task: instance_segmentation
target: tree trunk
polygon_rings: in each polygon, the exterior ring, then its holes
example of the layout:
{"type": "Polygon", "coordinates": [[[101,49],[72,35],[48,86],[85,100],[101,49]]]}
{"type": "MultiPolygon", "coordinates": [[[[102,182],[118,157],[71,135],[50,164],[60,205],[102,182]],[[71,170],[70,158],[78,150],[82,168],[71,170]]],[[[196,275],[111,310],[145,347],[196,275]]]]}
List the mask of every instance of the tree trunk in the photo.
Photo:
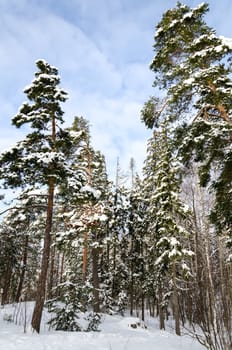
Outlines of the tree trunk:
{"type": "MultiPolygon", "coordinates": [[[[51,162],[50,169],[50,176],[48,179],[48,199],[46,221],[44,239],[44,244],[42,257],[41,268],[38,284],[36,300],[31,323],[33,329],[39,333],[40,331],[40,327],[42,316],[43,309],[45,301],[46,289],[47,276],[49,265],[50,254],[51,242],[51,236],[53,213],[54,201],[55,179],[54,175],[55,164],[51,162]]],[[[52,135],[51,133],[53,144],[52,151],[55,151],[56,147],[55,148],[56,134],[56,125],[55,116],[53,115],[51,120],[52,126],[52,135]]]]}
{"type": "Polygon", "coordinates": [[[47,275],[48,270],[50,253],[51,239],[52,220],[53,212],[54,190],[54,177],[50,177],[49,181],[48,196],[47,214],[45,231],[44,244],[42,259],[41,266],[41,270],[38,283],[36,301],[33,313],[31,325],[34,330],[39,333],[40,331],[40,326],[42,317],[42,313],[45,300],[46,287],[47,275]]]}
{"type": "Polygon", "coordinates": [[[50,299],[53,297],[53,292],[55,272],[55,261],[56,253],[54,245],[51,249],[50,256],[50,261],[49,278],[47,288],[47,298],[50,299]]]}
{"type": "Polygon", "coordinates": [[[84,243],[83,260],[83,265],[82,270],[83,278],[83,282],[85,282],[87,277],[87,272],[88,256],[88,232],[87,230],[84,234],[84,243]]]}
{"type": "Polygon", "coordinates": [[[93,282],[93,294],[94,298],[93,303],[93,311],[97,313],[100,312],[100,308],[99,291],[99,285],[98,266],[98,248],[92,248],[92,264],[93,282]]]}
{"type": "MultiPolygon", "coordinates": [[[[131,279],[129,288],[130,296],[130,315],[133,316],[134,308],[134,259],[131,259],[130,267],[131,271],[131,279]]],[[[131,245],[131,250],[130,255],[133,256],[133,238],[132,236],[131,245]]]]}
{"type": "Polygon", "coordinates": [[[116,271],[116,256],[117,252],[116,247],[117,238],[115,234],[114,233],[113,242],[113,253],[112,251],[113,255],[112,259],[113,261],[113,274],[112,289],[112,293],[111,295],[114,300],[117,295],[117,278],[115,273],[116,271]]]}
{"type": "Polygon", "coordinates": [[[174,262],[173,267],[173,274],[172,278],[173,284],[173,302],[174,312],[175,326],[175,330],[176,334],[180,336],[181,335],[180,326],[180,315],[179,308],[178,293],[176,281],[176,266],[174,262]]]}
{"type": "Polygon", "coordinates": [[[25,276],[27,263],[28,249],[29,236],[27,235],[26,234],[24,246],[23,259],[23,264],[21,273],[19,283],[17,290],[15,301],[17,303],[19,302],[22,292],[23,282],[24,284],[24,278],[25,276]]]}
{"type": "Polygon", "coordinates": [[[141,318],[143,322],[145,319],[145,304],[144,306],[145,303],[144,294],[142,291],[141,300],[141,306],[142,310],[141,311],[141,318]]]}
{"type": "Polygon", "coordinates": [[[159,289],[158,292],[158,300],[159,298],[158,303],[159,317],[159,321],[160,329],[166,330],[165,329],[165,321],[164,312],[162,304],[163,300],[163,293],[161,285],[157,288],[159,289]]]}
{"type": "Polygon", "coordinates": [[[8,303],[9,301],[9,293],[11,282],[12,271],[12,267],[9,265],[8,264],[6,272],[4,274],[4,284],[3,288],[2,295],[1,305],[4,305],[8,303]]]}
{"type": "Polygon", "coordinates": [[[60,268],[59,277],[58,284],[61,283],[63,283],[63,278],[64,266],[64,262],[65,254],[63,251],[61,259],[61,264],[60,268]]]}

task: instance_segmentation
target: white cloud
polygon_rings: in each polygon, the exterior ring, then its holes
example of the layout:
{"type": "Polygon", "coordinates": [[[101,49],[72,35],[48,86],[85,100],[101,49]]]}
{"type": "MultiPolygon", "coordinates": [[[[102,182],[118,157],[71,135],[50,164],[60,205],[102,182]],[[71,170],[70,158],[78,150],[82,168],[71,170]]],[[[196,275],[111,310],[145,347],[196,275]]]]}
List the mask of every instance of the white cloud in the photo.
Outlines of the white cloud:
{"type": "Polygon", "coordinates": [[[130,157],[134,157],[137,161],[138,171],[139,171],[145,155],[146,140],[149,134],[140,121],[140,111],[142,107],[142,103],[130,98],[127,94],[113,98],[108,98],[98,94],[82,94],[82,92],[75,90],[77,91],[71,91],[69,100],[66,105],[67,115],[69,115],[69,119],[68,123],[70,124],[74,115],[81,115],[90,120],[91,128],[92,140],[94,147],[104,153],[106,157],[109,171],[111,175],[114,174],[117,157],[120,157],[120,162],[128,169],[130,157]],[[142,146],[139,148],[136,146],[138,143],[142,146]]]}
{"type": "MultiPolygon", "coordinates": [[[[33,78],[35,69],[34,61],[40,58],[45,58],[52,64],[57,66],[60,72],[62,85],[69,93],[70,99],[63,107],[66,113],[67,124],[70,125],[75,115],[82,115],[90,121],[94,146],[106,155],[109,171],[116,166],[116,157],[120,157],[122,164],[128,166],[131,155],[140,159],[144,156],[144,147],[133,147],[139,143],[146,145],[146,132],[144,127],[140,122],[140,110],[143,103],[149,95],[146,88],[150,89],[152,82],[148,67],[143,63],[124,64],[121,68],[117,65],[117,60],[115,56],[111,56],[92,40],[77,26],[51,13],[44,13],[41,9],[33,20],[30,16],[17,16],[7,13],[1,15],[6,24],[1,33],[1,45],[5,54],[0,59],[0,71],[7,72],[5,79],[11,87],[11,94],[8,105],[0,106],[1,113],[11,118],[17,111],[19,106],[25,99],[21,91],[33,78]],[[136,155],[132,153],[133,148],[136,149],[136,155]],[[14,97],[17,91],[19,97],[14,97]],[[14,84],[17,75],[16,85],[14,84]]],[[[110,47],[117,49],[118,41],[122,32],[122,28],[115,28],[116,21],[104,42],[110,47]],[[113,42],[117,35],[117,41],[113,42]]],[[[130,35],[125,33],[125,45],[119,46],[117,50],[126,49],[130,35]]],[[[12,140],[9,136],[1,135],[4,145],[12,140]]],[[[14,140],[17,136],[17,131],[11,134],[14,140]]],[[[5,123],[10,122],[6,117],[5,123]]],[[[138,35],[138,30],[133,26],[138,35]]]]}
{"type": "MultiPolygon", "coordinates": [[[[0,118],[1,126],[0,130],[1,144],[5,146],[23,133],[18,130],[13,130],[10,126],[10,118],[17,112],[18,108],[25,99],[22,90],[24,86],[31,82],[35,69],[35,60],[43,58],[53,65],[57,66],[60,72],[62,85],[69,93],[70,99],[63,107],[69,126],[75,115],[82,115],[90,121],[94,146],[105,154],[108,162],[108,169],[112,174],[115,170],[116,159],[119,155],[123,167],[128,167],[130,157],[134,157],[139,169],[145,156],[146,140],[149,134],[140,121],[140,111],[144,102],[154,91],[152,87],[153,76],[148,67],[153,55],[152,47],[155,25],[159,20],[164,10],[176,5],[176,0],[168,0],[159,4],[151,0],[140,1],[136,0],[97,0],[71,0],[67,1],[43,0],[39,1],[23,0],[0,0],[0,18],[1,22],[0,43],[1,48],[0,65],[0,118]]],[[[214,17],[218,4],[214,6],[211,0],[211,10],[214,17]]],[[[198,0],[188,1],[190,6],[195,6],[198,0]]],[[[227,4],[231,8],[229,0],[224,0],[220,5],[227,4]]],[[[225,31],[221,35],[230,36],[225,31]]],[[[227,26],[224,20],[223,28],[227,26]]]]}
{"type": "Polygon", "coordinates": [[[51,61],[52,64],[56,65],[66,73],[69,74],[69,79],[74,80],[76,84],[82,84],[82,89],[106,89],[108,92],[120,89],[121,85],[121,77],[114,66],[85,34],[77,27],[56,16],[49,14],[44,15],[34,20],[5,14],[2,19],[7,24],[2,31],[2,36],[1,43],[3,54],[0,59],[0,63],[1,67],[13,67],[19,70],[20,75],[26,68],[27,64],[32,62],[41,57],[51,61]],[[14,52],[17,56],[14,60],[14,52]]]}

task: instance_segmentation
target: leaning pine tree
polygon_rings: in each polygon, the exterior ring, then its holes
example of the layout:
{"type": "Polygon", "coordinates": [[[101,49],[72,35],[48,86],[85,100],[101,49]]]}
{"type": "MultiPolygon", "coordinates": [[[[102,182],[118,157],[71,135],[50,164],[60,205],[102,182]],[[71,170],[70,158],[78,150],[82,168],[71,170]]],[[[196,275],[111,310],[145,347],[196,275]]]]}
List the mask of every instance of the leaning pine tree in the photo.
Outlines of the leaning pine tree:
{"type": "MultiPolygon", "coordinates": [[[[212,206],[210,217],[216,228],[218,233],[228,237],[228,247],[232,247],[232,194],[231,190],[232,180],[232,150],[231,146],[232,132],[232,105],[231,92],[232,85],[231,76],[232,68],[231,64],[232,44],[232,39],[217,36],[215,31],[206,24],[203,17],[208,10],[208,5],[203,3],[193,9],[178,2],[177,6],[165,12],[161,20],[157,25],[154,40],[154,57],[150,66],[155,75],[154,86],[159,87],[165,96],[165,102],[162,106],[154,96],[146,103],[142,114],[142,118],[148,128],[159,125],[164,108],[175,126],[179,125],[177,131],[178,141],[177,146],[184,163],[188,165],[193,161],[198,162],[200,182],[202,186],[209,186],[215,195],[215,201],[212,206]]],[[[217,331],[217,340],[213,333],[215,323],[203,329],[207,335],[205,342],[213,349],[231,349],[231,322],[224,323],[219,319],[220,327],[217,331]]],[[[231,297],[228,292],[228,305],[231,305],[231,297]]],[[[232,254],[230,254],[227,261],[232,260],[232,254]]],[[[226,306],[225,310],[229,312],[231,308],[226,306]]]]}
{"type": "Polygon", "coordinates": [[[26,124],[30,124],[32,131],[21,141],[0,156],[0,177],[5,187],[10,188],[37,186],[47,188],[47,201],[46,218],[44,234],[44,243],[35,306],[32,318],[32,326],[35,331],[40,332],[40,326],[45,299],[46,285],[50,253],[52,224],[54,201],[54,193],[56,186],[60,183],[68,182],[68,178],[72,176],[72,184],[76,178],[78,183],[78,173],[72,173],[66,162],[68,150],[70,149],[71,136],[67,133],[62,132],[60,125],[63,123],[63,112],[60,106],[60,102],[65,102],[67,98],[67,93],[59,87],[60,79],[57,69],[43,60],[38,60],[36,63],[38,70],[35,74],[35,78],[30,86],[26,87],[24,91],[31,103],[25,102],[20,108],[18,114],[13,117],[12,124],[19,128],[26,124]]]}
{"type": "MultiPolygon", "coordinates": [[[[183,159],[187,162],[192,158],[200,163],[199,172],[201,185],[205,186],[210,184],[215,192],[216,202],[211,214],[211,218],[220,232],[224,232],[232,238],[231,224],[232,220],[232,199],[230,190],[232,182],[232,155],[231,146],[232,124],[232,104],[231,93],[232,89],[231,72],[232,39],[217,36],[215,31],[206,24],[203,18],[209,9],[207,4],[203,3],[195,8],[191,8],[178,2],[176,7],[169,10],[165,13],[156,28],[154,47],[155,54],[150,67],[155,75],[154,85],[166,92],[166,109],[169,109],[173,121],[183,121],[184,117],[188,116],[187,123],[182,125],[179,130],[179,138],[183,159]]],[[[143,119],[149,128],[158,122],[162,109],[157,106],[155,98],[151,98],[146,104],[143,119]],[[154,114],[149,113],[154,110],[154,114]]]]}

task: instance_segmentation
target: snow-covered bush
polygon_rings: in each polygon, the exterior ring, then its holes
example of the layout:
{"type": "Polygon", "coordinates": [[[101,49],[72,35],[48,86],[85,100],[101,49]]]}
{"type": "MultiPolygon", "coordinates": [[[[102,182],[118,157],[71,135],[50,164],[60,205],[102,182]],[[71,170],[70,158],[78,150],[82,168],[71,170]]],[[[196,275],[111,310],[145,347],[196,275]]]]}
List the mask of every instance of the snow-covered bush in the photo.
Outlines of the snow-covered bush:
{"type": "Polygon", "coordinates": [[[75,284],[69,283],[64,283],[57,287],[58,296],[53,299],[48,301],[46,304],[48,311],[52,314],[52,318],[48,322],[49,325],[56,330],[71,331],[81,331],[82,329],[78,322],[79,318],[79,314],[83,309],[83,305],[81,302],[81,295],[80,290],[75,284]]]}
{"type": "Polygon", "coordinates": [[[86,319],[89,322],[87,327],[85,331],[87,332],[92,331],[99,331],[99,326],[101,322],[101,315],[98,313],[90,312],[86,319]]]}

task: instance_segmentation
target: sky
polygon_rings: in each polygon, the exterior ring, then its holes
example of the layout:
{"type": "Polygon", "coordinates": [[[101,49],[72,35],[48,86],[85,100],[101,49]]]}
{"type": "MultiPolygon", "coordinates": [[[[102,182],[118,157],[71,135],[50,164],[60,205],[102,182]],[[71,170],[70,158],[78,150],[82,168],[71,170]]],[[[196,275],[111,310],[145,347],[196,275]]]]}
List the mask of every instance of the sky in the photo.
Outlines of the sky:
{"type": "MultiPolygon", "coordinates": [[[[148,69],[153,57],[153,41],[156,26],[166,10],[177,5],[175,0],[125,0],[0,0],[0,152],[24,137],[23,131],[11,126],[11,119],[17,112],[22,103],[27,99],[23,91],[24,87],[32,82],[36,70],[35,61],[41,58],[58,68],[61,79],[61,85],[69,94],[69,100],[62,105],[66,125],[70,126],[75,116],[83,116],[89,121],[91,128],[92,144],[96,150],[100,150],[106,157],[108,173],[113,180],[115,174],[116,164],[118,156],[123,171],[128,172],[131,157],[135,158],[136,170],[140,173],[145,156],[147,140],[151,133],[140,121],[140,112],[145,101],[154,93],[153,82],[153,73],[148,69]]],[[[232,0],[210,0],[210,11],[206,18],[207,23],[216,30],[218,35],[232,37],[232,0]]],[[[201,1],[184,1],[184,3],[195,8],[201,1]]]]}

